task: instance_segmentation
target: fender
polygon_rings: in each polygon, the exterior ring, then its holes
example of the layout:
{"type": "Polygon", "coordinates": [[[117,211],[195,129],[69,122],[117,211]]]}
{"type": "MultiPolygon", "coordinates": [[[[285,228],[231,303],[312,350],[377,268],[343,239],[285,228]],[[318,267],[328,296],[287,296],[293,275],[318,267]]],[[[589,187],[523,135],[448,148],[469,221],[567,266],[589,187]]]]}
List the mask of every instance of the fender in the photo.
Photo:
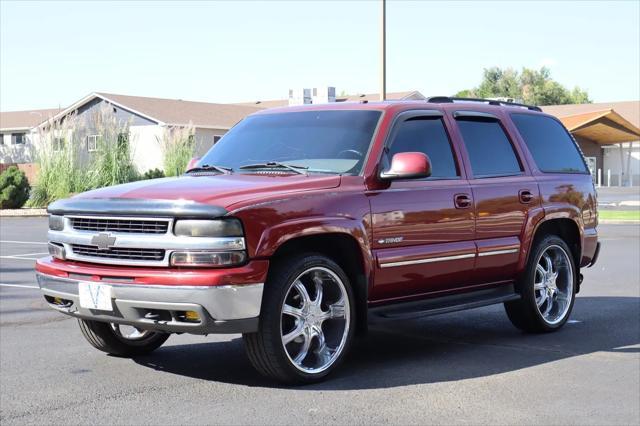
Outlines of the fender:
{"type": "Polygon", "coordinates": [[[529,216],[522,233],[522,247],[521,254],[517,269],[518,273],[522,272],[526,266],[535,235],[542,224],[555,219],[569,219],[575,222],[578,228],[581,247],[583,247],[584,241],[584,235],[580,211],[576,206],[563,204],[564,205],[557,205],[540,207],[532,210],[532,214],[529,216]]]}
{"type": "Polygon", "coordinates": [[[364,222],[356,219],[347,217],[324,216],[322,217],[316,217],[296,219],[283,222],[264,230],[258,242],[255,254],[255,258],[267,258],[273,255],[280,246],[288,241],[297,238],[318,235],[325,235],[330,233],[347,235],[355,239],[360,249],[364,263],[363,267],[368,276],[373,269],[373,260],[364,222]]]}

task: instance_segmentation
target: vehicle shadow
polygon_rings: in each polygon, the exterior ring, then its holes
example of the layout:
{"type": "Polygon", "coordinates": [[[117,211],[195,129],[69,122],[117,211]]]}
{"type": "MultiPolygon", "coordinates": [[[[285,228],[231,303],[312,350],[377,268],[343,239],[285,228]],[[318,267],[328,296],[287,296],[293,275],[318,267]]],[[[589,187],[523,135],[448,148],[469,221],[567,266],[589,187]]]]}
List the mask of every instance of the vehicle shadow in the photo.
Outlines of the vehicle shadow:
{"type": "MultiPolygon", "coordinates": [[[[367,336],[357,339],[350,355],[340,369],[323,383],[305,386],[305,390],[329,390],[374,389],[484,377],[522,369],[576,356],[598,352],[640,353],[640,297],[578,297],[571,320],[560,332],[537,335],[523,334],[511,325],[500,305],[475,310],[401,322],[388,322],[371,328],[367,336]]],[[[200,379],[252,386],[274,387],[279,385],[258,375],[247,360],[241,338],[230,341],[165,347],[148,356],[135,358],[138,364],[161,371],[200,379]]]]}

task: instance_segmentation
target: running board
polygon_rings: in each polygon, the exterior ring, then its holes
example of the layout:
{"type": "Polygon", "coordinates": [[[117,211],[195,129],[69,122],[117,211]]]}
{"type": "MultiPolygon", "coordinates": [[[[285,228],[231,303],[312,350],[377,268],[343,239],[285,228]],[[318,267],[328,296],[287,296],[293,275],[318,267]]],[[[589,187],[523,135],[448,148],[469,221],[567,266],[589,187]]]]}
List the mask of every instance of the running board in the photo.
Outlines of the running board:
{"type": "Polygon", "coordinates": [[[369,308],[369,319],[373,322],[377,319],[397,320],[402,319],[409,319],[447,313],[481,307],[505,302],[520,299],[520,295],[516,293],[513,285],[509,284],[493,288],[453,295],[408,302],[396,303],[395,304],[369,308]]]}

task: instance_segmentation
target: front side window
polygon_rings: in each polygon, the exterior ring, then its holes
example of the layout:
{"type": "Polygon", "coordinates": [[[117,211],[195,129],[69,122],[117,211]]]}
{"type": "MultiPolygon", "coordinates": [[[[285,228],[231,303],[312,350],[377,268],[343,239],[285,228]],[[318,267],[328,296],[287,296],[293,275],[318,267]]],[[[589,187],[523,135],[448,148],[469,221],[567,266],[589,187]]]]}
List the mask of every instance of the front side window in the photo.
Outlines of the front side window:
{"type": "Polygon", "coordinates": [[[465,145],[471,164],[473,175],[477,177],[487,177],[513,175],[520,174],[522,169],[512,145],[505,133],[499,121],[491,119],[481,119],[477,117],[468,117],[463,116],[455,118],[465,145]]]}
{"type": "Polygon", "coordinates": [[[585,162],[576,145],[565,128],[558,122],[552,118],[543,115],[515,113],[511,117],[519,132],[532,155],[539,169],[543,172],[572,173],[586,173],[585,162]]]}
{"type": "Polygon", "coordinates": [[[427,155],[431,161],[432,169],[432,173],[430,179],[438,179],[457,178],[459,175],[456,165],[448,136],[441,118],[437,117],[422,117],[418,116],[409,119],[401,123],[399,128],[393,140],[388,152],[389,161],[395,154],[403,152],[421,152],[427,155]]]}
{"type": "Polygon", "coordinates": [[[275,162],[304,167],[311,173],[359,174],[370,146],[381,112],[370,110],[329,110],[325,111],[311,111],[263,114],[248,117],[231,129],[219,142],[215,144],[199,162],[200,165],[213,165],[231,168],[237,172],[242,172],[241,167],[262,163],[275,162]]]}

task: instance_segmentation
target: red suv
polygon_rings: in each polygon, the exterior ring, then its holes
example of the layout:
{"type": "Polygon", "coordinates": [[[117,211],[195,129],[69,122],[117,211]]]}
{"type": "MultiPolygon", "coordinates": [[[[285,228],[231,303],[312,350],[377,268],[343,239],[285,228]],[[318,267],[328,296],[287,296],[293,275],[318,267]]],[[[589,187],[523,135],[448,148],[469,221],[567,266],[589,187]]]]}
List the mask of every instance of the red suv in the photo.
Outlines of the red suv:
{"type": "Polygon", "coordinates": [[[90,345],[114,355],[135,356],[156,350],[173,333],[242,333],[249,358],[260,373],[291,384],[323,379],[342,362],[357,332],[364,332],[370,320],[400,320],[500,303],[515,326],[527,332],[557,331],[569,318],[582,278],[580,268],[593,265],[598,255],[596,197],[593,182],[577,145],[562,124],[536,107],[492,101],[439,97],[417,102],[350,103],[305,106],[261,111],[241,121],[182,177],[144,181],[95,190],[49,205],[49,257],[36,262],[38,282],[50,307],[76,318],[90,345]]]}

